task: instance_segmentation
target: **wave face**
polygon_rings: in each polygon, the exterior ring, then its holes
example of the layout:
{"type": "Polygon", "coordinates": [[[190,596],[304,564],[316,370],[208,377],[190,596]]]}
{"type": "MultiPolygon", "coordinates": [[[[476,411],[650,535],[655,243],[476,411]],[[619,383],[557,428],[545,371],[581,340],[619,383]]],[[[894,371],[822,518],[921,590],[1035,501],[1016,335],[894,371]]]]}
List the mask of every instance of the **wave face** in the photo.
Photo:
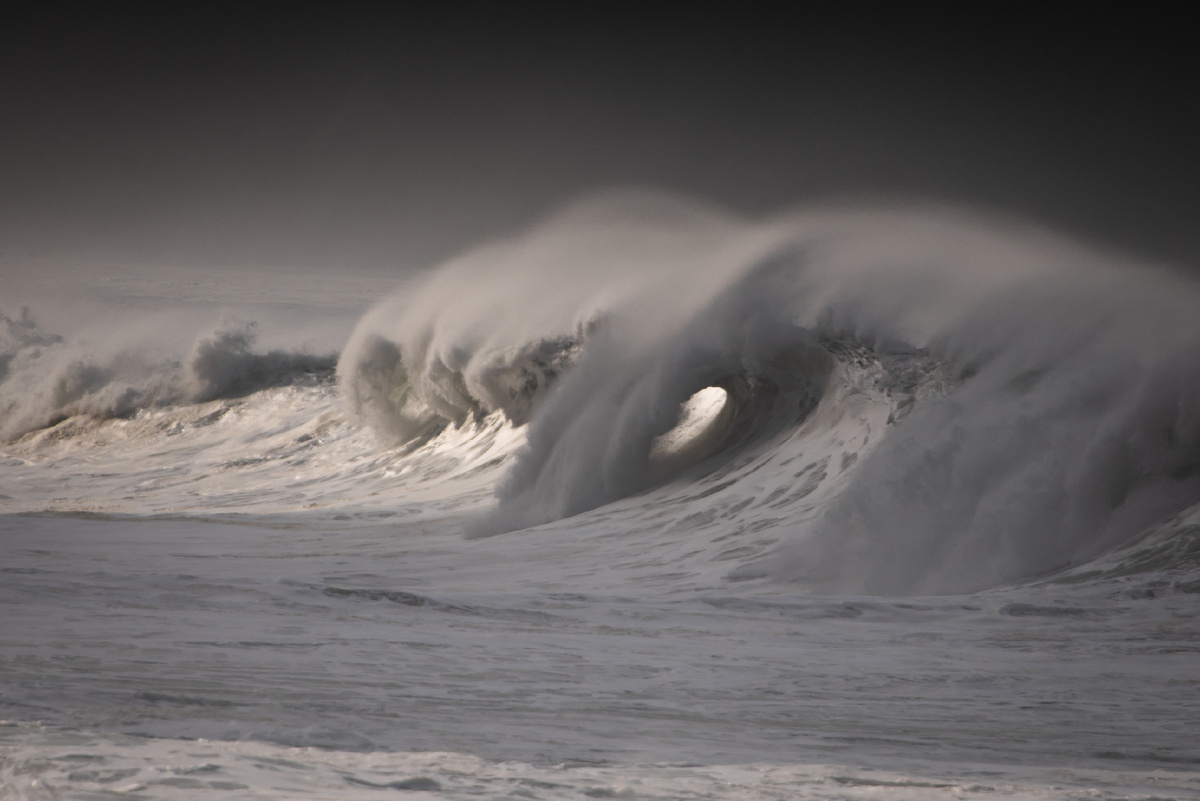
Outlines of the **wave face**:
{"type": "MultiPolygon", "coordinates": [[[[765,518],[763,492],[783,491],[767,505],[788,543],[768,561],[743,567],[743,576],[762,572],[831,592],[915,593],[971,591],[1078,564],[1128,541],[1200,499],[1200,295],[1195,284],[1036,230],[940,208],[805,209],[753,225],[674,198],[607,194],[572,207],[519,237],[468,253],[363,318],[339,360],[339,379],[356,413],[399,441],[424,439],[440,429],[496,413],[527,429],[524,445],[497,490],[497,504],[469,526],[476,536],[552,523],[672,481],[693,482],[743,461],[752,466],[694,506],[699,511],[751,506],[765,518]],[[729,425],[689,457],[664,466],[653,446],[679,422],[681,403],[709,386],[726,387],[729,425]],[[808,479],[796,464],[849,475],[817,509],[806,494],[781,510],[777,499],[808,479]],[[847,420],[838,405],[860,395],[887,412],[874,426],[847,420]],[[828,444],[860,434],[857,451],[828,444]]],[[[736,525],[761,522],[743,513],[736,525]]]]}

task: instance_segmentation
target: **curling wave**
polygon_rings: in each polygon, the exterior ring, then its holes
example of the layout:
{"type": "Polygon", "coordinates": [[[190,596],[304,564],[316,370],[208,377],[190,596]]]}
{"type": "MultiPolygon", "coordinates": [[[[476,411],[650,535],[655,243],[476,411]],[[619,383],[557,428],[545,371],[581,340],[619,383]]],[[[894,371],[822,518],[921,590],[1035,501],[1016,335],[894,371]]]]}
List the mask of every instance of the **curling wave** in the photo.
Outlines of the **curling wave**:
{"type": "MultiPolygon", "coordinates": [[[[364,317],[338,361],[338,376],[353,411],[398,441],[424,442],[441,430],[496,413],[525,428],[525,442],[497,491],[497,504],[470,527],[473,534],[491,534],[559,521],[674,480],[687,482],[749,464],[786,498],[791,462],[807,451],[841,464],[837,488],[771,525],[787,536],[772,556],[740,569],[742,575],[768,574],[828,592],[965,592],[1079,564],[1124,543],[1200,498],[1200,291],[1190,280],[1141,266],[1037,229],[945,208],[878,207],[799,210],[754,224],[681,199],[610,192],[575,205],[518,237],[465,254],[364,317]],[[838,452],[840,412],[857,392],[884,412],[857,450],[838,452]],[[688,425],[689,401],[711,386],[726,393],[702,425],[688,425]]],[[[762,507],[762,485],[742,474],[679,513],[762,507]]]]}

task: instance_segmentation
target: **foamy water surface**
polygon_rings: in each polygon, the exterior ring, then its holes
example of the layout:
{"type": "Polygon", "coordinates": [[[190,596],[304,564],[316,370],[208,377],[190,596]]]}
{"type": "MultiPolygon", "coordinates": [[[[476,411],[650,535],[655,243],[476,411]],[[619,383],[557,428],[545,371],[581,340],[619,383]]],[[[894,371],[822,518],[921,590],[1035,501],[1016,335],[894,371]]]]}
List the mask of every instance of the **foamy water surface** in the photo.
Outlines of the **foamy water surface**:
{"type": "Polygon", "coordinates": [[[53,278],[12,272],[5,291],[32,309],[1,308],[0,353],[0,782],[12,798],[375,798],[399,792],[449,798],[1200,798],[1200,371],[1200,288],[1047,233],[944,209],[807,209],[752,223],[679,199],[610,194],[584,201],[525,232],[417,276],[309,276],[286,282],[276,273],[112,276],[102,291],[66,299],[79,325],[52,310],[53,278]]]}

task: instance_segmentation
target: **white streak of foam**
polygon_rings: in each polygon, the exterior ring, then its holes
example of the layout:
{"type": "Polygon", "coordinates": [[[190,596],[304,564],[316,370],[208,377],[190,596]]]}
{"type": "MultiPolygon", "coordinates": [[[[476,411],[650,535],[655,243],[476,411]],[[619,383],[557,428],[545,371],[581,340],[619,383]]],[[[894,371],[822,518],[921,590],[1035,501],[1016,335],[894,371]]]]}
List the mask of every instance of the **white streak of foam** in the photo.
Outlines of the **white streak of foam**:
{"type": "Polygon", "coordinates": [[[299,797],[321,801],[375,800],[386,791],[449,799],[555,798],[566,801],[602,798],[671,799],[719,799],[723,801],[828,800],[925,801],[930,798],[989,799],[999,796],[1016,801],[1049,801],[1084,797],[1106,801],[1169,797],[1198,797],[1200,773],[1189,771],[1114,770],[1063,768],[1051,772],[987,765],[930,766],[926,771],[875,770],[835,764],[778,764],[690,765],[676,764],[612,765],[537,765],[516,761],[492,762],[467,754],[443,752],[360,753],[325,749],[284,747],[267,743],[143,738],[56,729],[0,721],[0,781],[7,797],[30,800],[97,795],[162,799],[227,798],[289,799],[299,797]]]}

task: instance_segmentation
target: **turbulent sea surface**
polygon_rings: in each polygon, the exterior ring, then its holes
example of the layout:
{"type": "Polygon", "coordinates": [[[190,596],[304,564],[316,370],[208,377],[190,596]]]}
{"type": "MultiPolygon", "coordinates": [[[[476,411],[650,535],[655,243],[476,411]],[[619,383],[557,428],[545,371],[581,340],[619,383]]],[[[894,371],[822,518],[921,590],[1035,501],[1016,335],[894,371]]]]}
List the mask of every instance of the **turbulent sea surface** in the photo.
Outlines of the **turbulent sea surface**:
{"type": "Polygon", "coordinates": [[[944,207],[810,207],[752,223],[684,199],[621,191],[584,199],[528,230],[412,276],[108,269],[2,264],[0,351],[0,798],[642,798],[653,799],[1200,798],[1200,285],[1029,226],[944,207]]]}

